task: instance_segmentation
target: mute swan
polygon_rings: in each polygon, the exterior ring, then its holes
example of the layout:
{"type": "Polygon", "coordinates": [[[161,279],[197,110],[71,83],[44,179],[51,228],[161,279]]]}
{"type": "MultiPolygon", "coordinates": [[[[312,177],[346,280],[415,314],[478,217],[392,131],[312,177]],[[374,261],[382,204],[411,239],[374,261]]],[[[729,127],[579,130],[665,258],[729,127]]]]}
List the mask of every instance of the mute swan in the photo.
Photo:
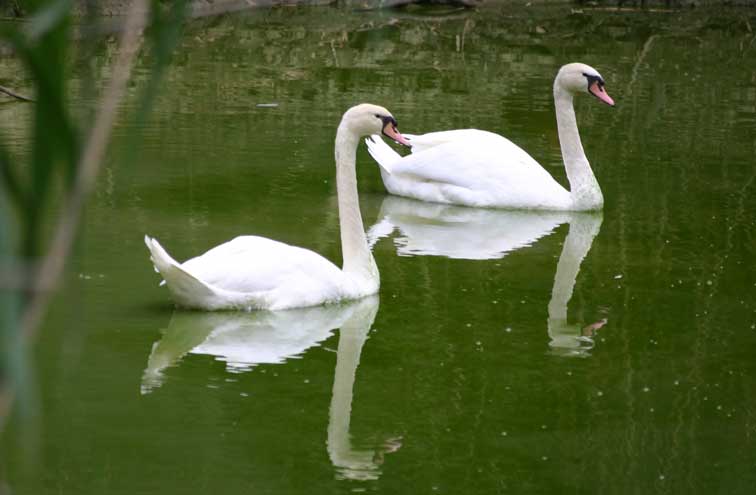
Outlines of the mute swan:
{"type": "Polygon", "coordinates": [[[397,122],[386,108],[369,104],[361,104],[349,109],[343,116],[336,133],[335,150],[338,204],[343,261],[342,270],[315,252],[257,236],[240,236],[181,264],[174,260],[155,239],[145,235],[145,241],[156,270],[162,275],[176,304],[185,307],[206,310],[236,309],[249,310],[267,309],[274,310],[312,306],[348,299],[360,298],[377,292],[379,288],[379,273],[367,243],[359,207],[355,164],[356,152],[360,137],[380,132],[402,144],[409,144],[396,128],[397,122]]]}
{"type": "Polygon", "coordinates": [[[379,163],[385,187],[392,194],[428,201],[479,207],[517,208],[551,210],[600,210],[603,205],[603,196],[583,149],[580,139],[573,106],[573,95],[580,93],[589,93],[612,107],[614,102],[604,89],[604,80],[595,69],[585,64],[572,63],[561,67],[555,79],[553,89],[560,144],[564,163],[571,190],[567,191],[526,152],[502,136],[490,132],[472,129],[435,132],[416,136],[404,135],[411,142],[412,154],[402,157],[377,136],[366,139],[370,154],[379,163]]]}

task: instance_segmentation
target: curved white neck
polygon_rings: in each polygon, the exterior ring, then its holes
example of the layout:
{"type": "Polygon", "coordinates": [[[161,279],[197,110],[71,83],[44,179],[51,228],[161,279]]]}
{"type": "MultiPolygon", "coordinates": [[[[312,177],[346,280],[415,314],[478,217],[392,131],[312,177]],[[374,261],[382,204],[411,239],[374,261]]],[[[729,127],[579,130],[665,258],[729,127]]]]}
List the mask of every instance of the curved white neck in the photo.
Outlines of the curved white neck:
{"type": "Polygon", "coordinates": [[[572,94],[562,88],[557,80],[554,85],[554,96],[559,139],[565,168],[570,185],[570,194],[574,209],[581,210],[597,210],[603,206],[603,195],[584,152],[580,138],[574,111],[572,94]]]}
{"type": "Polygon", "coordinates": [[[359,138],[342,123],[337,130],[335,149],[338,203],[343,262],[343,271],[361,282],[376,283],[379,279],[378,271],[371,252],[368,246],[360,211],[356,175],[356,154],[359,138]]]}

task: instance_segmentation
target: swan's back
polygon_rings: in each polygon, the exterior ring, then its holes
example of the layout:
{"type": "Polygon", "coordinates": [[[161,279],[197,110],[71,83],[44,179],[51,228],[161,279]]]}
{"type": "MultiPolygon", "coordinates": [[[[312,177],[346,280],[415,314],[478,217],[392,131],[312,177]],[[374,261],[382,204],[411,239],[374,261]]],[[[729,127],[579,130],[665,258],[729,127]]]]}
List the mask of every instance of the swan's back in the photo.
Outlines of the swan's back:
{"type": "Polygon", "coordinates": [[[463,141],[485,139],[494,139],[500,136],[491,132],[475,129],[460,129],[454,130],[432,132],[420,135],[404,134],[411,144],[411,153],[415,154],[420,153],[441,145],[457,141],[463,141]]]}
{"type": "Polygon", "coordinates": [[[426,141],[424,134],[419,141],[423,142],[417,151],[391,164],[389,173],[382,169],[384,182],[391,193],[428,201],[462,204],[470,206],[551,209],[560,209],[570,203],[569,193],[529,155],[518,146],[502,136],[484,131],[462,130],[437,133],[426,141]],[[463,134],[465,139],[456,139],[463,134]]]}
{"type": "MultiPolygon", "coordinates": [[[[312,251],[258,236],[239,236],[232,240],[211,249],[202,255],[191,259],[180,265],[188,272],[207,283],[224,290],[242,293],[267,293],[269,297],[276,298],[276,292],[285,286],[290,297],[305,294],[309,291],[321,295],[328,294],[327,298],[336,300],[341,297],[345,279],[343,272],[327,259],[312,251]]],[[[276,308],[286,306],[285,301],[280,301],[276,308]]]]}

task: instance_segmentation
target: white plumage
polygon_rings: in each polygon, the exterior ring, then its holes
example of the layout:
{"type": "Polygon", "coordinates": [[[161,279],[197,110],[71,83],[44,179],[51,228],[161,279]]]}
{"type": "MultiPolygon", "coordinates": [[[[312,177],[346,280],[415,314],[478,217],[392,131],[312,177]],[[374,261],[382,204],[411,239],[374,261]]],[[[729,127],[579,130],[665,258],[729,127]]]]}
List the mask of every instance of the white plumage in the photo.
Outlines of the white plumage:
{"type": "Polygon", "coordinates": [[[504,137],[490,132],[470,129],[434,133],[418,136],[405,135],[413,144],[412,154],[402,157],[391,148],[377,135],[366,140],[370,154],[380,163],[383,181],[388,191],[393,194],[428,201],[478,207],[499,207],[545,209],[566,209],[570,202],[569,193],[558,183],[531,157],[519,147],[504,137]]]}
{"type": "Polygon", "coordinates": [[[151,259],[164,279],[176,303],[183,307],[211,310],[228,309],[240,309],[244,310],[265,309],[274,310],[308,306],[338,301],[347,297],[354,291],[349,279],[340,268],[315,252],[262,237],[252,236],[241,236],[211,249],[202,255],[191,259],[181,264],[172,259],[157,241],[145,236],[145,241],[151,253],[151,259]]]}
{"type": "Polygon", "coordinates": [[[396,129],[396,121],[385,108],[363,103],[350,109],[344,115],[337,131],[335,146],[340,227],[344,264],[342,270],[316,252],[256,236],[241,236],[211,249],[202,255],[181,263],[173,259],[154,238],[144,237],[156,270],[162,275],[175,302],[178,306],[207,310],[233,309],[250,310],[265,309],[276,310],[311,306],[364,297],[376,293],[379,287],[379,274],[366,239],[359,208],[355,164],[356,149],[361,136],[381,132],[403,143],[404,139],[396,129]]]}
{"type": "Polygon", "coordinates": [[[586,92],[611,105],[614,101],[605,93],[603,80],[596,70],[584,64],[573,63],[563,66],[555,78],[554,95],[560,143],[571,190],[566,190],[535,160],[521,148],[502,136],[490,132],[473,129],[434,132],[422,135],[405,135],[412,147],[412,153],[403,157],[394,151],[377,135],[366,140],[370,154],[379,163],[384,184],[390,193],[425,201],[483,207],[552,210],[595,210],[603,207],[603,196],[584,153],[577,128],[572,101],[574,93],[586,92]]]}

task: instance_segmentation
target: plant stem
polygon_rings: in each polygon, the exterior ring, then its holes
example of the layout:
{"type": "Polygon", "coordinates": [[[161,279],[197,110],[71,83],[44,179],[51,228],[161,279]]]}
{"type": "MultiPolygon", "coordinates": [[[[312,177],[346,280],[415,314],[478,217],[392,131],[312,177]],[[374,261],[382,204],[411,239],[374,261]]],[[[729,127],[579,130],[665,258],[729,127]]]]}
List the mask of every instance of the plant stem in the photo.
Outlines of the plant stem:
{"type": "Polygon", "coordinates": [[[80,159],[73,184],[67,196],[57,223],[49,250],[35,274],[35,278],[32,284],[33,294],[21,319],[21,333],[27,340],[32,338],[41,322],[52,295],[52,291],[57,284],[63,271],[67,257],[72,247],[84,204],[93,186],[108,143],[117,112],[117,108],[123,96],[131,71],[133,60],[142,42],[142,30],[146,22],[148,10],[148,0],[135,0],[129,7],[120,40],[118,57],[114,64],[110,81],[105,89],[94,123],[80,159]]]}
{"type": "Polygon", "coordinates": [[[17,99],[22,101],[33,102],[34,100],[28,97],[19,94],[3,86],[0,86],[0,92],[17,99]]]}

